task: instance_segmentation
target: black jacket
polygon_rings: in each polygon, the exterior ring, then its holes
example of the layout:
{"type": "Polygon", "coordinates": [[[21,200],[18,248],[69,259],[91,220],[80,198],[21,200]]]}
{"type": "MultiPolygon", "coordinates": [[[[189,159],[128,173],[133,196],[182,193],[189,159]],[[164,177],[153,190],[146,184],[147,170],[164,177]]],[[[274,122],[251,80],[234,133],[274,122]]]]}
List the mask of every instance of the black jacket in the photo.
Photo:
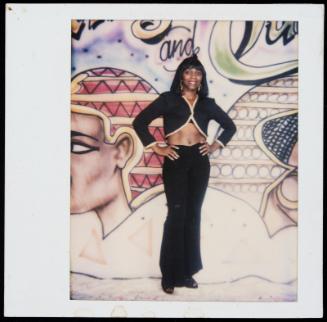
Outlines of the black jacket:
{"type": "Polygon", "coordinates": [[[146,148],[156,143],[156,141],[149,131],[148,126],[152,120],[162,116],[165,134],[166,139],[170,135],[175,133],[192,120],[197,129],[207,138],[207,130],[209,121],[212,119],[219,123],[224,130],[216,140],[225,147],[236,131],[236,126],[230,117],[216,104],[214,99],[210,98],[199,98],[193,103],[193,109],[185,98],[172,92],[164,92],[152,102],[141,112],[137,116],[133,122],[133,126],[142,143],[146,148]]]}

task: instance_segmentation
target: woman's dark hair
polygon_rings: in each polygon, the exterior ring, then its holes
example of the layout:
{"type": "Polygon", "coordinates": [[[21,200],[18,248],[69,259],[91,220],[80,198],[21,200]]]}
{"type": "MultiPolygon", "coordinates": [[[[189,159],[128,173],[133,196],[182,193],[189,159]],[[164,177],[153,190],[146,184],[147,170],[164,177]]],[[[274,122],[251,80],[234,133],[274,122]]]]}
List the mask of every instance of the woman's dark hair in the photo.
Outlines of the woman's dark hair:
{"type": "Polygon", "coordinates": [[[206,72],[202,64],[198,59],[196,54],[192,54],[194,55],[183,60],[180,64],[177,69],[171,86],[170,91],[175,93],[181,95],[181,90],[180,86],[182,78],[182,75],[185,70],[190,68],[194,68],[201,71],[203,76],[202,79],[200,91],[199,90],[198,95],[201,97],[207,97],[208,95],[208,86],[206,76],[206,72]]]}

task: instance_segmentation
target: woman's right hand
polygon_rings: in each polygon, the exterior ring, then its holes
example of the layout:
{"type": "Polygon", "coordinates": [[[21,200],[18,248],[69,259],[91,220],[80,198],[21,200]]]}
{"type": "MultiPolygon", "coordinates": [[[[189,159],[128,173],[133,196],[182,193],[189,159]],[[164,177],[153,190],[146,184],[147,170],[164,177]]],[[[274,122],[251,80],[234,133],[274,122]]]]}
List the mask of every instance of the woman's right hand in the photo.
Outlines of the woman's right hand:
{"type": "Polygon", "coordinates": [[[177,149],[179,149],[179,147],[174,145],[170,145],[163,147],[156,145],[155,145],[151,147],[153,151],[159,155],[168,157],[171,160],[178,159],[179,157],[178,153],[174,150],[177,149]]]}

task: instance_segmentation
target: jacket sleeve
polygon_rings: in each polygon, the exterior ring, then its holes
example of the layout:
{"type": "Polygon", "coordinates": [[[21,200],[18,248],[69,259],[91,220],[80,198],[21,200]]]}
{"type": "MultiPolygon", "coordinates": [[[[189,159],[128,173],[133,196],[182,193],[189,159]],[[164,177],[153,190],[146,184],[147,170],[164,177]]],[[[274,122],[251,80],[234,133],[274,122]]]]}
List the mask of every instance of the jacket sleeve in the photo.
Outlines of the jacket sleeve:
{"type": "Polygon", "coordinates": [[[236,131],[236,126],[232,119],[230,118],[226,112],[221,109],[216,103],[214,99],[212,99],[212,101],[210,105],[210,110],[211,118],[215,120],[218,124],[220,124],[223,129],[223,131],[215,140],[219,142],[224,148],[227,144],[231,139],[236,131]]]}
{"type": "Polygon", "coordinates": [[[151,134],[148,128],[149,124],[155,119],[163,115],[165,106],[166,105],[166,101],[163,95],[161,94],[143,110],[137,115],[132,124],[134,129],[141,141],[144,147],[147,148],[156,143],[155,138],[151,134]]]}

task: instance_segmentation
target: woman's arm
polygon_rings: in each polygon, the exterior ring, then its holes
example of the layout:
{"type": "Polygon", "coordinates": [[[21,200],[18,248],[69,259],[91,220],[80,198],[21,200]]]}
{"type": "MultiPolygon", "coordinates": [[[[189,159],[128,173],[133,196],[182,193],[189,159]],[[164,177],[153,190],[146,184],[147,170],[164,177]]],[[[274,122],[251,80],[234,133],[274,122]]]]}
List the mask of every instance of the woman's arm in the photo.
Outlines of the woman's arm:
{"type": "Polygon", "coordinates": [[[172,160],[177,159],[179,154],[174,150],[179,148],[173,145],[169,145],[165,147],[158,146],[156,141],[149,131],[148,127],[152,120],[161,116],[164,114],[164,110],[167,104],[163,94],[161,94],[158,98],[148,105],[142,112],[137,115],[132,124],[134,128],[144,147],[147,148],[151,147],[154,152],[162,156],[166,156],[172,160]]]}
{"type": "Polygon", "coordinates": [[[209,104],[210,112],[210,117],[215,120],[218,124],[220,124],[223,129],[223,132],[214,140],[218,143],[224,148],[231,139],[235,133],[236,131],[236,126],[232,119],[230,118],[226,112],[225,112],[216,104],[214,99],[211,99],[211,104],[209,104]]]}
{"type": "Polygon", "coordinates": [[[155,139],[151,134],[148,128],[149,124],[155,119],[163,115],[165,106],[167,104],[165,99],[162,94],[152,102],[141,112],[137,115],[132,124],[134,128],[144,147],[147,148],[157,143],[155,139]]]}

